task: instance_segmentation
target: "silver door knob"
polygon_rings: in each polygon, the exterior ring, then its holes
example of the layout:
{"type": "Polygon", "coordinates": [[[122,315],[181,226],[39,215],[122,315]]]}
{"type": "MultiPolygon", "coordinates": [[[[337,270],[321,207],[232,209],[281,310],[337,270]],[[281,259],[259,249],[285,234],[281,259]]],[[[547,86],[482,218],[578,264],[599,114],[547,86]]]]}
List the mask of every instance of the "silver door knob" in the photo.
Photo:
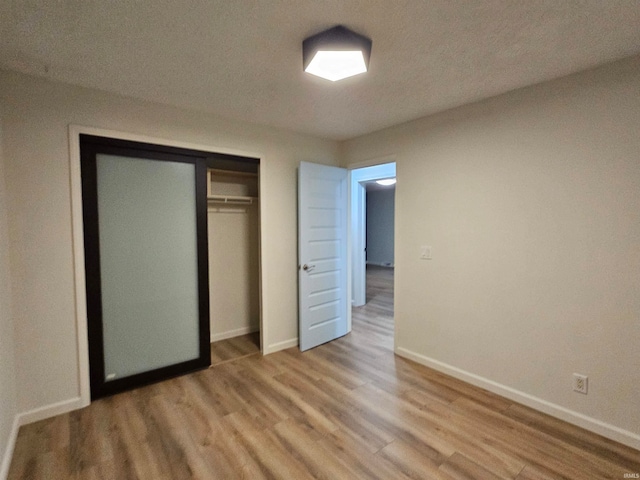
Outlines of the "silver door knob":
{"type": "Polygon", "coordinates": [[[304,271],[309,271],[316,267],[314,266],[316,265],[312,265],[304,264],[302,268],[303,268],[304,271]]]}

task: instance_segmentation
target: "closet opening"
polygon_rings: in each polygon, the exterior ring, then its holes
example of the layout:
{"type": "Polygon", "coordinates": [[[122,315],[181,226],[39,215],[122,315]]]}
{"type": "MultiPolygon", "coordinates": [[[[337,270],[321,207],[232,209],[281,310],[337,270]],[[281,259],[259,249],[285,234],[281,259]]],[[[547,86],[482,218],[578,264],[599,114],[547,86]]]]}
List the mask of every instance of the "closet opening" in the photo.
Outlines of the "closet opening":
{"type": "Polygon", "coordinates": [[[260,268],[259,159],[224,157],[207,158],[207,212],[208,234],[211,363],[215,365],[234,359],[259,353],[261,349],[260,314],[260,268]]]}
{"type": "Polygon", "coordinates": [[[73,164],[74,198],[80,200],[81,209],[74,208],[74,222],[84,249],[74,252],[84,271],[76,275],[77,285],[85,294],[78,297],[79,312],[86,311],[83,321],[87,339],[87,362],[81,365],[83,381],[82,394],[84,401],[89,401],[207,367],[223,359],[261,352],[259,159],[96,135],[85,133],[79,128],[72,130],[71,138],[78,148],[78,162],[73,164]],[[228,342],[214,359],[212,343],[228,342]]]}

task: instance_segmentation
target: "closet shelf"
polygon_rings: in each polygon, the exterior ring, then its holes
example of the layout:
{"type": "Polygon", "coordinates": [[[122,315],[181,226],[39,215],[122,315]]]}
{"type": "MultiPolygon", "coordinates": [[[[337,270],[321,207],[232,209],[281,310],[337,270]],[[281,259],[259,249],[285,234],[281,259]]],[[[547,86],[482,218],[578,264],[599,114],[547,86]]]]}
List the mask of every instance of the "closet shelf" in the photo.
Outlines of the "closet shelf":
{"type": "Polygon", "coordinates": [[[258,197],[244,196],[222,195],[208,195],[207,199],[209,203],[214,203],[237,204],[250,205],[258,201],[258,197]]]}
{"type": "Polygon", "coordinates": [[[254,172],[249,172],[237,171],[217,169],[208,169],[211,175],[216,176],[240,177],[258,178],[258,173],[254,172]]]}

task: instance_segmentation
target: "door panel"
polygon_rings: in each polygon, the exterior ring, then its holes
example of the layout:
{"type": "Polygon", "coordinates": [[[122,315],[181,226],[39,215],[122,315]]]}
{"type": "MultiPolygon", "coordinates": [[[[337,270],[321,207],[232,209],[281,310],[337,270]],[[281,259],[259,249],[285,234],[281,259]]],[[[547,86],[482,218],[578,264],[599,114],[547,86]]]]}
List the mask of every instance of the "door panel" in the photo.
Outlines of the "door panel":
{"type": "Polygon", "coordinates": [[[166,162],[139,158],[97,154],[98,206],[103,332],[106,381],[194,359],[199,356],[198,341],[198,307],[195,196],[195,164],[166,162]]]}
{"type": "Polygon", "coordinates": [[[327,262],[336,264],[339,260],[341,244],[341,240],[335,240],[313,240],[308,243],[309,253],[310,257],[314,260],[316,267],[316,273],[322,264],[326,266],[327,262]]]}
{"type": "Polygon", "coordinates": [[[204,158],[144,149],[144,144],[81,136],[81,146],[89,334],[91,391],[94,398],[210,365],[208,285],[206,239],[206,179],[204,158]]]}
{"type": "Polygon", "coordinates": [[[301,162],[299,170],[299,296],[299,325],[300,347],[303,351],[347,334],[348,297],[347,292],[347,170],[339,168],[301,162]]]}

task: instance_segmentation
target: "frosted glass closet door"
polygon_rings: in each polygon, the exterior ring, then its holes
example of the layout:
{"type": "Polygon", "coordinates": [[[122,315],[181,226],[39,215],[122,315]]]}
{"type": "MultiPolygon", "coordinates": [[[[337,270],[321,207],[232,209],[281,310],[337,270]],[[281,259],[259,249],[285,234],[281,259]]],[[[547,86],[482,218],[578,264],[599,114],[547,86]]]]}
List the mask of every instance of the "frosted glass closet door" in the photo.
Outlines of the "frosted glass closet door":
{"type": "Polygon", "coordinates": [[[87,307],[87,324],[91,397],[94,399],[210,366],[206,196],[206,153],[152,144],[81,134],[80,142],[87,307]]]}
{"type": "Polygon", "coordinates": [[[195,183],[195,164],[137,158],[97,153],[96,157],[97,195],[104,364],[104,381],[107,382],[199,358],[199,329],[198,266],[195,183]]]}

